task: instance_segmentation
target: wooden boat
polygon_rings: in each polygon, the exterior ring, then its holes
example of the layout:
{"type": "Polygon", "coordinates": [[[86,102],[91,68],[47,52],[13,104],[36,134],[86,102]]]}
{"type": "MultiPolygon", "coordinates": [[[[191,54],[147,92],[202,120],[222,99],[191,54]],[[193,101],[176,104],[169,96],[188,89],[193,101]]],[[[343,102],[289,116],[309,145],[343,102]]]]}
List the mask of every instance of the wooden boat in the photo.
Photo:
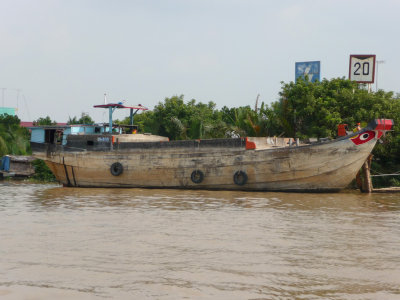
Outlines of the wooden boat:
{"type": "Polygon", "coordinates": [[[23,178],[29,177],[35,173],[32,163],[35,159],[35,158],[31,156],[13,155],[4,155],[0,160],[0,178],[10,177],[23,178]]]}
{"type": "MultiPolygon", "coordinates": [[[[393,120],[377,119],[358,132],[337,139],[304,144],[292,139],[271,137],[257,138],[253,137],[222,139],[170,141],[164,137],[146,134],[138,134],[124,133],[112,124],[112,112],[117,108],[130,108],[135,113],[144,107],[128,107],[121,104],[105,104],[97,107],[109,108],[110,114],[110,123],[104,127],[98,125],[86,126],[53,126],[33,127],[31,145],[34,156],[45,161],[60,183],[66,186],[83,187],[123,187],[168,188],[268,191],[337,191],[346,187],[354,178],[379,138],[393,126],[393,120]]],[[[135,130],[131,120],[130,130],[135,130]]]]}

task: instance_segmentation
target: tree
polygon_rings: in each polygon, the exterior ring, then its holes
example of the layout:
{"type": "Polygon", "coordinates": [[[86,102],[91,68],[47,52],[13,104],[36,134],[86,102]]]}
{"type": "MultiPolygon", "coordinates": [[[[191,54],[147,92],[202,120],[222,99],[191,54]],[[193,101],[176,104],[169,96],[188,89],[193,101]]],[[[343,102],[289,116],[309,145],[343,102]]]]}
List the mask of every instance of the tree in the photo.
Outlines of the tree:
{"type": "Polygon", "coordinates": [[[381,90],[376,93],[368,93],[368,91],[359,87],[357,83],[343,78],[338,78],[330,80],[325,79],[321,82],[312,82],[299,78],[297,82],[282,83],[282,89],[279,102],[272,105],[280,121],[282,128],[287,136],[308,137],[333,137],[336,135],[337,125],[344,122],[350,126],[354,126],[359,122],[367,122],[380,117],[395,118],[398,102],[393,96],[392,92],[387,93],[381,90]]]}
{"type": "Polygon", "coordinates": [[[86,113],[82,112],[81,116],[78,120],[76,116],[75,115],[72,119],[70,116],[67,122],[68,125],[77,124],[83,124],[90,125],[95,123],[93,119],[86,113]]]}
{"type": "Polygon", "coordinates": [[[2,114],[4,115],[0,115],[0,157],[7,154],[20,155],[25,155],[30,152],[29,137],[29,133],[27,129],[23,127],[20,127],[20,119],[16,116],[11,116],[7,114],[2,114]]]}
{"type": "MultiPolygon", "coordinates": [[[[139,115],[135,116],[135,124],[139,125],[139,130],[142,131],[169,137],[171,140],[194,139],[220,137],[225,137],[227,131],[226,124],[222,121],[220,112],[216,108],[216,104],[210,101],[208,104],[198,103],[193,99],[185,103],[183,94],[180,96],[174,96],[170,98],[165,98],[164,102],[160,102],[155,107],[153,111],[147,111],[139,115]]],[[[128,118],[123,121],[127,124],[128,118]]]]}
{"type": "Polygon", "coordinates": [[[52,125],[56,125],[57,123],[56,121],[52,121],[50,117],[48,116],[44,117],[46,118],[41,117],[36,120],[33,121],[33,125],[36,126],[41,126],[52,125]]]}

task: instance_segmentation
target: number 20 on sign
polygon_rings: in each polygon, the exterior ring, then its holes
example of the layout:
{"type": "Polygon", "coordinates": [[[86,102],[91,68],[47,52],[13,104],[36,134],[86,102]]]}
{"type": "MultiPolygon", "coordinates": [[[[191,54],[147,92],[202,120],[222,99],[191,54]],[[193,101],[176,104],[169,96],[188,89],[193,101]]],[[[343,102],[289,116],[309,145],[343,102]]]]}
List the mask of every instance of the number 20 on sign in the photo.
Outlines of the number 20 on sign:
{"type": "Polygon", "coordinates": [[[351,80],[355,81],[359,83],[374,83],[375,75],[375,65],[376,55],[350,55],[349,78],[351,80]]]}

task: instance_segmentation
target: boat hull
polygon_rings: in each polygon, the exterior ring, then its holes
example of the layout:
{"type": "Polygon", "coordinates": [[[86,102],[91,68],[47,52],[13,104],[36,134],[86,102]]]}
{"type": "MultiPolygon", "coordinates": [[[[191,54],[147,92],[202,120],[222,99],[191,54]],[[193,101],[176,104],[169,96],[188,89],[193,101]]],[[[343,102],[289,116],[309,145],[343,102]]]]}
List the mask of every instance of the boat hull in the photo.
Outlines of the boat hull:
{"type": "Polygon", "coordinates": [[[338,140],[312,145],[263,149],[248,149],[241,147],[211,147],[197,148],[173,147],[169,148],[117,149],[106,151],[42,151],[34,151],[35,156],[44,160],[56,177],[59,182],[67,186],[85,187],[170,188],[261,191],[306,191],[313,192],[338,191],[346,187],[352,181],[372,150],[377,140],[373,138],[367,142],[357,145],[349,138],[343,138],[338,140]],[[122,164],[122,174],[112,175],[111,169],[114,163],[122,164]],[[193,182],[192,173],[200,170],[203,177],[200,183],[193,182]],[[243,172],[247,178],[244,183],[235,177],[236,172],[243,172]]]}

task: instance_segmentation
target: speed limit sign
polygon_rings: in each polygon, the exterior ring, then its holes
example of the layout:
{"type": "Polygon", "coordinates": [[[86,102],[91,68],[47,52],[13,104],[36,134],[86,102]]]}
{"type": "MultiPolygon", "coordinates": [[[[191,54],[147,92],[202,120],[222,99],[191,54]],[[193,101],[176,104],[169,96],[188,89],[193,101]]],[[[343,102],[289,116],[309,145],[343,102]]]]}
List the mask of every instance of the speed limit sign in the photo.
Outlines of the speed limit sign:
{"type": "Polygon", "coordinates": [[[375,75],[375,65],[376,55],[350,55],[349,78],[351,80],[355,81],[359,83],[374,83],[375,75]]]}

